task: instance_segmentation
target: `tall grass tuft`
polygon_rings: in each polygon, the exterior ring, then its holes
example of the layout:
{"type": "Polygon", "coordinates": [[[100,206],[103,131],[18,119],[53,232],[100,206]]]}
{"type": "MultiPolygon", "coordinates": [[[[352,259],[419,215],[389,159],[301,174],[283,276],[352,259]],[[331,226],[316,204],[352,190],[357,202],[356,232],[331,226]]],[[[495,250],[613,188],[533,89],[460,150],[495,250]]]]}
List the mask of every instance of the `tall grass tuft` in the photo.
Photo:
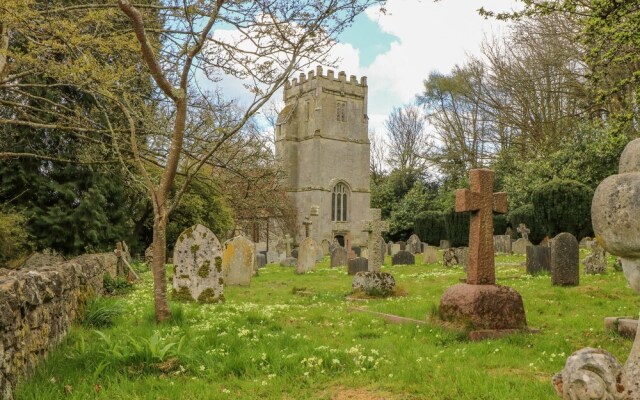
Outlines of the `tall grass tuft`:
{"type": "Polygon", "coordinates": [[[106,297],[98,297],[91,300],[87,303],[82,321],[82,325],[89,327],[97,328],[110,327],[114,325],[117,318],[124,314],[124,308],[119,299],[106,297]]]}

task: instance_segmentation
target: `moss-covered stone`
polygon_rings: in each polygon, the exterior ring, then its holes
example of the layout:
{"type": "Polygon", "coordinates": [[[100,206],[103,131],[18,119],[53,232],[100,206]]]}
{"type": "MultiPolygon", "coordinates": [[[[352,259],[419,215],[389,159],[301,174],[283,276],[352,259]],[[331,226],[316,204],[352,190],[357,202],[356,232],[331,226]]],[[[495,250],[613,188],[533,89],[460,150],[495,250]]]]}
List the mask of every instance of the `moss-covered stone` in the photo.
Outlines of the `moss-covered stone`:
{"type": "Polygon", "coordinates": [[[195,245],[192,245],[190,249],[192,254],[195,254],[200,248],[201,247],[197,244],[193,244],[195,245]]]}
{"type": "Polygon", "coordinates": [[[222,258],[218,256],[219,257],[215,257],[215,268],[217,272],[221,273],[222,271],[222,258]]]}
{"type": "Polygon", "coordinates": [[[174,289],[172,292],[172,298],[173,300],[182,301],[192,301],[194,300],[190,290],[187,286],[179,286],[178,290],[174,289]]]}
{"type": "Polygon", "coordinates": [[[216,297],[215,294],[214,290],[210,288],[207,288],[199,295],[197,301],[201,303],[216,303],[224,301],[224,296],[222,295],[216,297]]]}
{"type": "Polygon", "coordinates": [[[198,272],[198,276],[204,279],[208,277],[211,271],[210,265],[210,261],[208,260],[207,260],[199,267],[198,272]]]}

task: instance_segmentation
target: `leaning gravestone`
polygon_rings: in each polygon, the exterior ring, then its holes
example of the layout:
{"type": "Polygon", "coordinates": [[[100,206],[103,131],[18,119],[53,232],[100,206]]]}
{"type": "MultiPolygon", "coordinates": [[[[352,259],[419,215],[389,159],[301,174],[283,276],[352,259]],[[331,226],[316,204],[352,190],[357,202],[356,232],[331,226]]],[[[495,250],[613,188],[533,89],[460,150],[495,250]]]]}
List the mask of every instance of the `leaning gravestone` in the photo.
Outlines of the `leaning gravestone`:
{"type": "Polygon", "coordinates": [[[348,255],[347,251],[343,247],[339,246],[332,251],[331,256],[331,268],[334,268],[348,265],[347,260],[348,262],[348,255]]]}
{"type": "Polygon", "coordinates": [[[531,245],[526,248],[526,270],[527,274],[532,275],[536,275],[545,272],[549,272],[551,268],[551,247],[544,245],[531,245]]]}
{"type": "Polygon", "coordinates": [[[392,256],[392,265],[414,265],[415,263],[415,256],[408,251],[404,250],[400,250],[399,252],[392,256]]]}
{"type": "Polygon", "coordinates": [[[460,247],[458,248],[454,248],[454,253],[459,265],[465,266],[465,270],[468,263],[468,259],[469,249],[468,247],[460,247]]]}
{"type": "Polygon", "coordinates": [[[512,253],[511,235],[493,235],[494,245],[494,252],[499,253],[512,253]]]}
{"type": "Polygon", "coordinates": [[[606,273],[607,262],[606,261],[606,253],[604,249],[594,240],[590,242],[591,244],[592,253],[583,260],[585,274],[602,274],[606,273]]]}
{"type": "Polygon", "coordinates": [[[526,254],[526,251],[527,247],[532,245],[532,244],[528,239],[520,238],[513,242],[511,248],[512,246],[512,252],[515,254],[526,254]]]}
{"type": "Polygon", "coordinates": [[[406,248],[406,250],[412,253],[412,254],[416,254],[421,252],[421,241],[419,237],[415,234],[412,234],[407,241],[406,248]]]}
{"type": "Polygon", "coordinates": [[[579,252],[578,243],[575,237],[571,233],[563,232],[554,237],[551,243],[551,276],[553,285],[568,286],[575,286],[579,284],[579,252]]]}
{"type": "Polygon", "coordinates": [[[313,270],[316,262],[318,251],[318,246],[312,238],[308,237],[301,242],[298,251],[298,258],[295,272],[298,274],[303,274],[313,270]]]}
{"type": "Polygon", "coordinates": [[[174,248],[173,258],[174,263],[173,292],[174,299],[189,300],[194,300],[205,303],[212,303],[224,300],[223,287],[221,246],[215,234],[205,227],[198,224],[187,229],[181,233],[174,248]]]}
{"type": "Polygon", "coordinates": [[[255,251],[254,244],[246,238],[241,236],[237,236],[225,243],[225,248],[222,257],[222,268],[225,285],[234,285],[246,286],[250,285],[251,278],[255,270],[255,251]]]}
{"type": "Polygon", "coordinates": [[[438,248],[434,246],[425,246],[424,251],[424,263],[428,264],[432,263],[436,263],[438,260],[438,248]]]}
{"type": "Polygon", "coordinates": [[[368,270],[368,261],[366,258],[362,257],[356,257],[356,258],[348,260],[348,275],[354,275],[359,272],[367,272],[368,270]]]}

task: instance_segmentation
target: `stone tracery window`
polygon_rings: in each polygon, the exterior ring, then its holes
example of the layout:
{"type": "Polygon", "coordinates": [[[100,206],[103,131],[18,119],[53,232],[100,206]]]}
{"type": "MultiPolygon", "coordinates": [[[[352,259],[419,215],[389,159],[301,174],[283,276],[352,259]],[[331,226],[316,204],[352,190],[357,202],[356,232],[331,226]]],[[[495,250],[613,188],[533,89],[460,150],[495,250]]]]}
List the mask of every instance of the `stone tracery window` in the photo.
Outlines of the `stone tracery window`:
{"type": "Polygon", "coordinates": [[[332,221],[347,221],[348,190],[346,185],[343,183],[339,183],[334,186],[332,193],[332,221]]]}

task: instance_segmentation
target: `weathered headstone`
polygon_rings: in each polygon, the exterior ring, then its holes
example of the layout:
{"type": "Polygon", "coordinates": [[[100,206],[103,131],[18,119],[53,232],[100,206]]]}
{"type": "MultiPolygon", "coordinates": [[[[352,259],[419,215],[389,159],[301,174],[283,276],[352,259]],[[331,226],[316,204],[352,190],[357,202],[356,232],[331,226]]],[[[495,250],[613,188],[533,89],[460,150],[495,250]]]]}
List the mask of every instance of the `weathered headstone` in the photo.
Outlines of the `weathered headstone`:
{"type": "Polygon", "coordinates": [[[318,252],[317,249],[318,245],[316,243],[312,238],[308,237],[301,242],[299,248],[298,258],[296,268],[296,274],[303,274],[313,270],[315,265],[318,252]]]}
{"type": "Polygon", "coordinates": [[[299,254],[299,248],[296,248],[292,250],[291,251],[290,257],[295,258],[297,259],[299,254]]]}
{"type": "Polygon", "coordinates": [[[362,250],[360,246],[357,246],[355,245],[351,247],[351,249],[355,255],[356,257],[360,257],[362,253],[362,250]]]}
{"type": "Polygon", "coordinates": [[[425,246],[423,256],[424,254],[424,263],[428,264],[432,263],[436,263],[438,260],[438,248],[434,246],[425,246]]]}
{"type": "Polygon", "coordinates": [[[280,260],[280,265],[284,267],[295,267],[297,263],[297,259],[292,257],[285,257],[284,259],[280,260]]]}
{"type": "Polygon", "coordinates": [[[267,263],[267,256],[262,253],[258,253],[256,256],[256,269],[259,269],[265,267],[267,263]]]}
{"type": "Polygon", "coordinates": [[[318,262],[322,261],[323,257],[324,257],[324,253],[321,246],[317,244],[317,248],[316,261],[318,262]]]}
{"type": "Polygon", "coordinates": [[[406,250],[412,253],[412,254],[416,254],[421,252],[421,241],[419,237],[415,234],[412,234],[407,241],[406,248],[406,250]]]}
{"type": "Polygon", "coordinates": [[[334,268],[348,265],[348,255],[346,249],[340,246],[338,246],[332,251],[331,256],[331,268],[334,268]]]}
{"type": "Polygon", "coordinates": [[[368,265],[371,271],[379,271],[383,265],[384,257],[384,253],[381,245],[385,245],[383,240],[381,234],[389,229],[389,225],[388,221],[381,221],[381,209],[369,209],[369,216],[370,219],[364,222],[364,231],[368,233],[368,237],[369,261],[368,265]]]}
{"type": "Polygon", "coordinates": [[[392,265],[414,265],[415,263],[415,257],[411,252],[404,250],[400,250],[399,252],[392,256],[392,265]]]}
{"type": "Polygon", "coordinates": [[[592,253],[586,257],[585,257],[583,261],[585,274],[602,274],[606,273],[607,262],[606,257],[606,253],[604,249],[595,241],[591,241],[591,245],[592,253]]]}
{"type": "Polygon", "coordinates": [[[521,329],[527,326],[522,297],[513,289],[505,286],[495,285],[495,267],[493,239],[493,212],[507,213],[507,193],[493,193],[493,188],[495,173],[487,169],[471,169],[470,174],[470,189],[460,189],[456,191],[456,204],[455,208],[457,212],[472,212],[469,233],[469,251],[466,283],[455,285],[447,289],[441,298],[440,313],[445,320],[455,320],[467,322],[476,329],[521,329]]]}
{"type": "Polygon", "coordinates": [[[293,238],[288,234],[287,233],[282,241],[285,247],[286,257],[292,257],[292,252],[293,238]]]}
{"type": "Polygon", "coordinates": [[[497,253],[512,253],[512,244],[510,235],[493,235],[494,245],[494,251],[497,253]]]}
{"type": "Polygon", "coordinates": [[[526,270],[527,274],[532,275],[536,275],[545,272],[549,272],[551,267],[551,247],[544,245],[532,245],[526,247],[526,270]]]}
{"type": "Polygon", "coordinates": [[[368,271],[366,272],[360,272],[356,273],[353,279],[352,288],[354,292],[361,291],[369,295],[376,296],[387,296],[392,294],[395,290],[395,280],[391,273],[375,271],[368,271]]]}
{"type": "Polygon", "coordinates": [[[348,274],[350,275],[354,275],[358,272],[364,272],[368,271],[368,261],[366,258],[362,257],[356,257],[356,258],[348,260],[348,274]]]}
{"type": "Polygon", "coordinates": [[[391,256],[393,256],[396,254],[400,251],[401,251],[401,247],[400,244],[396,243],[393,243],[391,246],[391,256]]]}
{"type": "Polygon", "coordinates": [[[178,239],[174,248],[174,256],[175,268],[173,280],[173,299],[192,300],[207,303],[217,302],[224,299],[223,287],[221,247],[216,235],[203,225],[195,225],[182,232],[178,239]]]}
{"type": "Polygon", "coordinates": [[[528,239],[520,238],[513,242],[512,245],[512,252],[515,254],[526,254],[526,251],[527,247],[532,245],[532,244],[528,239]]]}
{"type": "Polygon", "coordinates": [[[579,252],[578,243],[575,237],[571,233],[563,232],[554,237],[551,243],[551,277],[553,285],[568,286],[574,286],[579,284],[579,252]]]}
{"type": "Polygon", "coordinates": [[[517,229],[517,232],[522,236],[520,237],[528,241],[528,234],[530,233],[530,229],[523,223],[520,223],[517,229]]]}
{"type": "Polygon", "coordinates": [[[277,263],[280,259],[280,258],[277,252],[272,250],[268,250],[270,251],[267,251],[265,256],[266,258],[266,262],[271,264],[272,263],[277,263]]]}
{"type": "Polygon", "coordinates": [[[589,249],[591,246],[591,242],[592,244],[593,240],[592,238],[587,236],[587,237],[582,238],[579,243],[579,248],[585,249],[589,249]]]}
{"type": "Polygon", "coordinates": [[[234,285],[246,286],[250,285],[251,278],[255,270],[255,253],[254,244],[249,240],[242,236],[237,236],[225,243],[222,259],[222,268],[224,281],[226,285],[234,285]]]}
{"type": "Polygon", "coordinates": [[[330,253],[330,243],[327,239],[323,239],[321,242],[321,246],[323,253],[323,255],[329,255],[330,253]]]}
{"type": "Polygon", "coordinates": [[[400,246],[400,250],[406,250],[406,242],[402,241],[399,241],[395,244],[398,244],[400,246]]]}
{"type": "Polygon", "coordinates": [[[465,266],[465,270],[468,263],[469,248],[467,247],[457,247],[459,248],[454,248],[455,255],[457,259],[459,265],[465,266]]]}
{"type": "Polygon", "coordinates": [[[455,250],[454,248],[448,248],[443,251],[443,266],[447,268],[450,268],[454,266],[454,265],[458,265],[458,261],[455,250]]]}
{"type": "Polygon", "coordinates": [[[392,254],[392,250],[393,242],[391,241],[390,240],[387,244],[386,251],[387,255],[391,256],[392,254]]]}
{"type": "Polygon", "coordinates": [[[447,249],[451,247],[450,242],[449,240],[440,240],[440,249],[447,249]]]}

